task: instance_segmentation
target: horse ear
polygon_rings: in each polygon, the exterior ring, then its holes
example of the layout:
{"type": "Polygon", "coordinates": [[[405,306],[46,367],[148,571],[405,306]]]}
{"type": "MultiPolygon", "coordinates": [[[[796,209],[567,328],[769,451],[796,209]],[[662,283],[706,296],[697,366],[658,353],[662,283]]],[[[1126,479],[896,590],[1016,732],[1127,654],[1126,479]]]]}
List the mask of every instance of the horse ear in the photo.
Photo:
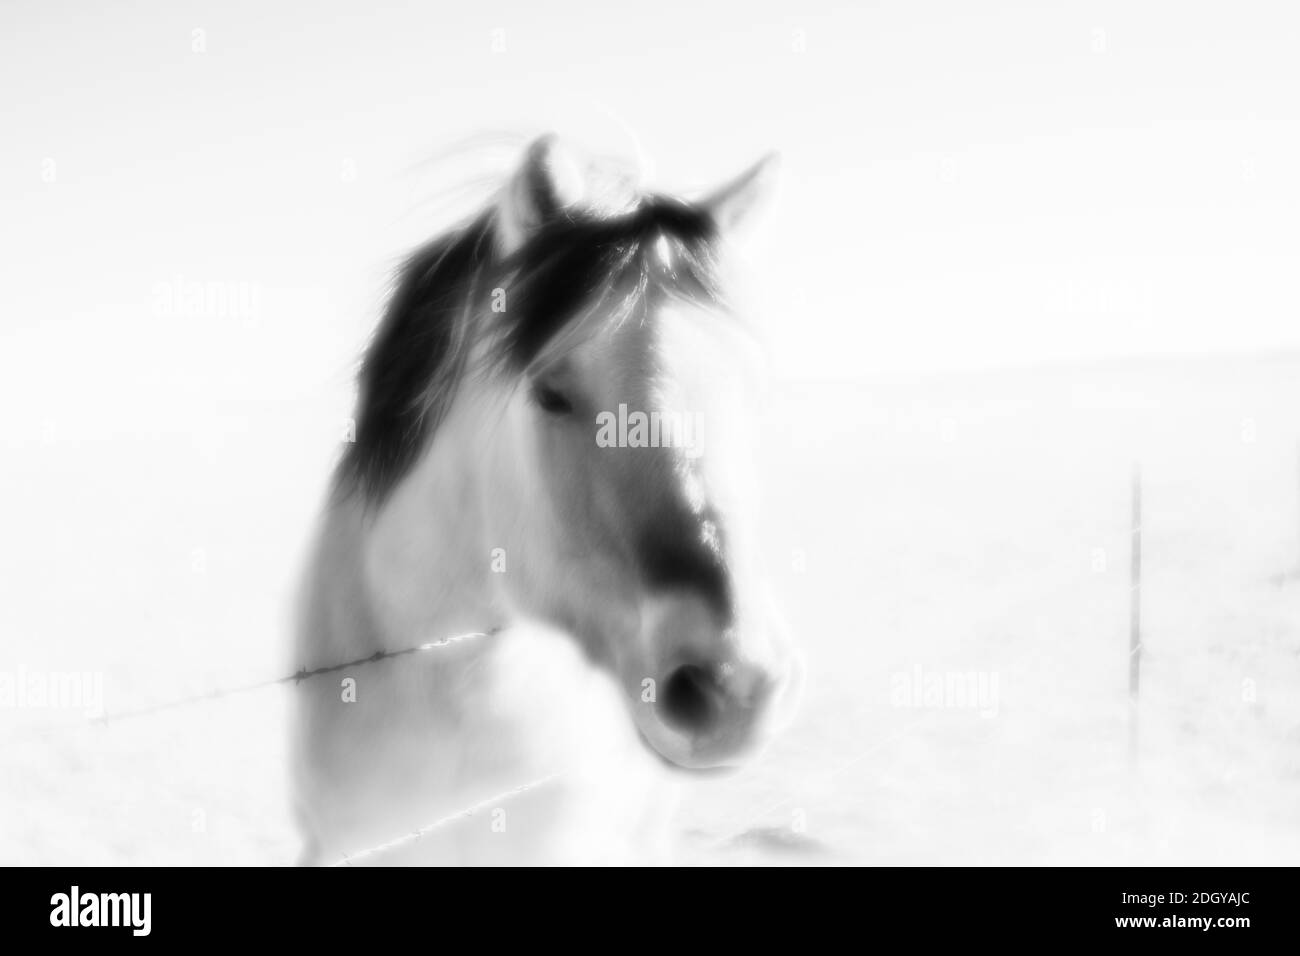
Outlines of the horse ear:
{"type": "Polygon", "coordinates": [[[581,199],[584,191],[583,175],[575,161],[559,144],[557,135],[546,134],[533,141],[527,149],[522,162],[502,191],[498,200],[497,215],[499,250],[504,257],[514,253],[540,228],[553,220],[581,199]]]}
{"type": "Polygon", "coordinates": [[[739,228],[764,206],[774,189],[780,165],[780,156],[775,152],[767,154],[733,180],[717,189],[698,204],[710,214],[720,233],[726,234],[739,228]]]}

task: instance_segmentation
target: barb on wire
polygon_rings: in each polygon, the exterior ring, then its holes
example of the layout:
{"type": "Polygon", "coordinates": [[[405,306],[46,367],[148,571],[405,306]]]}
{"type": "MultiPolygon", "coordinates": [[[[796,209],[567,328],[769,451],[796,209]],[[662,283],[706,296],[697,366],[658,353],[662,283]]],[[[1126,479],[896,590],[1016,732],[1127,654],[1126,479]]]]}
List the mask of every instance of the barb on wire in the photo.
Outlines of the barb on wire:
{"type": "Polygon", "coordinates": [[[450,824],[470,817],[481,810],[498,805],[525,792],[538,788],[560,777],[561,773],[555,772],[484,799],[452,814],[442,817],[405,834],[374,846],[345,855],[329,866],[335,867],[350,866],[357,862],[398,849],[417,842],[439,829],[450,824]]]}

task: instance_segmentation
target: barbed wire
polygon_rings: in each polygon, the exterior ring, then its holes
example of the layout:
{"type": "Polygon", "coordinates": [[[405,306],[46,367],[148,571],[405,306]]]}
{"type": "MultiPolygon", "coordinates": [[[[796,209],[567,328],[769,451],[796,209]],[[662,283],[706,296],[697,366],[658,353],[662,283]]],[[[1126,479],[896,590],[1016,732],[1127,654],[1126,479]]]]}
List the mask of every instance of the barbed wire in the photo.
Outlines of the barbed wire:
{"type": "Polygon", "coordinates": [[[315,668],[300,668],[295,672],[274,678],[226,688],[216,688],[208,692],[132,709],[104,713],[81,722],[48,726],[31,732],[24,736],[37,737],[78,729],[90,724],[104,726],[261,690],[276,686],[301,683],[325,675],[405,656],[437,650],[466,641],[489,637],[499,632],[498,627],[484,631],[466,632],[390,651],[377,651],[365,657],[315,668]]]}
{"type": "MultiPolygon", "coordinates": [[[[91,719],[90,723],[103,726],[277,686],[300,683],[325,675],[410,655],[434,651],[471,640],[486,638],[499,632],[499,627],[484,631],[465,632],[391,651],[377,651],[365,657],[314,668],[300,668],[293,673],[270,679],[227,688],[217,688],[209,692],[133,709],[107,713],[91,719]]],[[[486,798],[388,841],[346,855],[329,866],[347,866],[415,843],[440,829],[549,783],[563,774],[553,773],[486,798]]],[[[34,737],[85,726],[80,723],[43,728],[34,737]]]]}
{"type": "Polygon", "coordinates": [[[495,807],[521,794],[545,785],[560,777],[561,773],[556,772],[483,799],[463,809],[433,821],[403,835],[368,848],[345,855],[339,860],[328,865],[332,867],[350,866],[357,862],[416,843],[442,827],[471,817],[476,813],[489,807],[495,807]]]}

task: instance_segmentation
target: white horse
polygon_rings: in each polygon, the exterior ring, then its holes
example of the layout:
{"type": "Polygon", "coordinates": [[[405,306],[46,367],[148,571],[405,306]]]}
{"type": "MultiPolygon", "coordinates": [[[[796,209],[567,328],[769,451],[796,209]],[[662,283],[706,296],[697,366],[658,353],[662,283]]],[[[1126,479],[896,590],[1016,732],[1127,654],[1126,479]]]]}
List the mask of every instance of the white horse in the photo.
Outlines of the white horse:
{"type": "Polygon", "coordinates": [[[309,862],[332,862],[472,807],[480,809],[367,859],[379,862],[625,862],[661,860],[675,773],[735,765],[759,747],[792,696],[794,659],[779,631],[754,561],[751,339],[721,293],[724,240],[765,191],[774,165],[770,157],[696,204],[655,195],[597,196],[593,176],[547,136],[534,143],[491,207],[410,257],[362,367],[356,435],[339,468],[306,583],[296,653],[302,667],[316,668],[378,655],[376,660],[303,681],[298,687],[293,766],[295,805],[309,862]],[[483,635],[420,653],[386,657],[397,650],[470,632],[483,635]],[[481,802],[541,777],[546,781],[495,805],[481,802]]]}

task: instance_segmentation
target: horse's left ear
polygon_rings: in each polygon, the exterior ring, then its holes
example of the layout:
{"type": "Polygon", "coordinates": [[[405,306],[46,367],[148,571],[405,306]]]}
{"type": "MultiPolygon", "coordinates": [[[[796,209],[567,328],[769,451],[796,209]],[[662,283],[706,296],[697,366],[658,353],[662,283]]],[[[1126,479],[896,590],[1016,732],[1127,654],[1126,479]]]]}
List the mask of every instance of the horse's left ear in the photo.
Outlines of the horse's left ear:
{"type": "Polygon", "coordinates": [[[546,134],[533,141],[527,149],[522,162],[502,191],[497,205],[498,242],[500,254],[507,256],[513,253],[539,230],[581,199],[585,186],[581,170],[573,156],[563,148],[554,134],[546,134]]]}
{"type": "Polygon", "coordinates": [[[762,208],[773,193],[780,166],[780,157],[776,152],[769,153],[734,179],[699,201],[699,206],[710,214],[720,233],[727,234],[739,228],[762,208]]]}

